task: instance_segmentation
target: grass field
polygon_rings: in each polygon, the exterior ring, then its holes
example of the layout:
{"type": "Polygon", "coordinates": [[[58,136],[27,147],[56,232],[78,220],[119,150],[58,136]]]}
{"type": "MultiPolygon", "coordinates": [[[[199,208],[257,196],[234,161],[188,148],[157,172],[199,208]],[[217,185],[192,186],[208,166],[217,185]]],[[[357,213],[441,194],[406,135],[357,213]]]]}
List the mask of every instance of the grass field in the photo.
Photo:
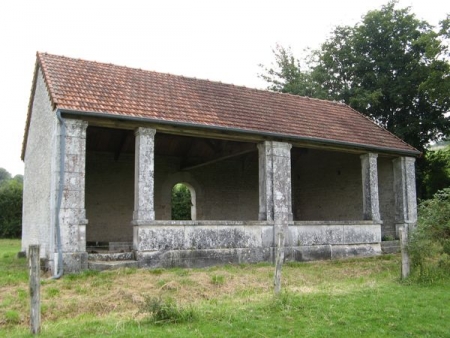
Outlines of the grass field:
{"type": "MultiPolygon", "coordinates": [[[[286,263],[283,268],[283,291],[281,297],[273,298],[273,267],[268,264],[246,265],[233,265],[204,269],[137,270],[127,269],[105,272],[87,272],[76,275],[67,275],[57,281],[43,277],[41,289],[42,309],[42,337],[304,337],[450,337],[450,282],[443,280],[428,286],[399,281],[400,263],[398,256],[389,255],[375,258],[308,263],[286,263]]],[[[21,244],[16,240],[0,240],[0,337],[29,337],[28,273],[26,260],[15,258],[21,244]]]]}

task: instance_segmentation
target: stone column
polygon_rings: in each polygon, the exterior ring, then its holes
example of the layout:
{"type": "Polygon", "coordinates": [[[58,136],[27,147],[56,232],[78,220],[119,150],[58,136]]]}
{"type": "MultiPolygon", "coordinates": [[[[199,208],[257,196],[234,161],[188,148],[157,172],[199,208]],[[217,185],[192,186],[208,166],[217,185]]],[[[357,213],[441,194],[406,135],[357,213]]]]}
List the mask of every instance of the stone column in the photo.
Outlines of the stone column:
{"type": "Polygon", "coordinates": [[[63,176],[61,207],[59,211],[59,219],[64,266],[64,272],[74,272],[87,269],[86,236],[86,226],[88,222],[86,218],[85,201],[85,173],[86,151],[86,130],[88,125],[87,121],[68,119],[64,119],[65,135],[60,134],[60,144],[63,148],[60,149],[60,156],[64,155],[64,162],[62,175],[60,175],[60,181],[63,176]]]}
{"type": "Polygon", "coordinates": [[[148,128],[138,127],[135,132],[135,189],[133,221],[133,225],[141,225],[151,221],[155,220],[154,201],[154,138],[156,130],[148,128]]]}
{"type": "Polygon", "coordinates": [[[409,157],[400,157],[393,160],[394,176],[394,183],[395,205],[396,211],[395,215],[396,223],[396,228],[397,236],[399,227],[410,224],[414,227],[417,221],[417,202],[416,193],[415,170],[415,158],[409,157]]]}
{"type": "Polygon", "coordinates": [[[274,241],[281,230],[284,234],[285,239],[288,235],[288,224],[292,219],[291,181],[291,155],[290,157],[291,144],[271,141],[267,141],[258,145],[259,153],[259,198],[260,202],[259,211],[259,220],[268,221],[274,221],[274,241]]]}
{"type": "Polygon", "coordinates": [[[373,153],[369,153],[361,156],[362,179],[363,199],[363,214],[364,220],[371,220],[375,222],[381,222],[379,203],[378,184],[377,159],[378,155],[373,153]]]}

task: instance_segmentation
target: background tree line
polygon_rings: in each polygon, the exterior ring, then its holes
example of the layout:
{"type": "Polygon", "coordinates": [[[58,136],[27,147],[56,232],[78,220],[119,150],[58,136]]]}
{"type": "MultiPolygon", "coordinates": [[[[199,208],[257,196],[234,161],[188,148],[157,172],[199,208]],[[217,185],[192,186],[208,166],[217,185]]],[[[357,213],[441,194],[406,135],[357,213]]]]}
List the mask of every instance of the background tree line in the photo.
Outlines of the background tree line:
{"type": "Polygon", "coordinates": [[[378,124],[412,145],[424,154],[417,162],[418,196],[423,199],[432,197],[436,190],[424,185],[434,180],[429,176],[433,174],[431,161],[436,161],[441,154],[427,155],[429,143],[444,139],[450,132],[450,120],[448,114],[450,107],[450,72],[448,39],[450,38],[450,15],[443,19],[438,28],[434,28],[429,24],[416,18],[409,8],[396,8],[397,2],[393,1],[385,5],[381,9],[369,11],[356,26],[337,26],[318,50],[311,51],[302,59],[295,58],[290,48],[277,45],[274,51],[275,63],[268,67],[261,65],[264,71],[259,76],[268,82],[268,90],[343,102],[369,117],[378,124]]]}
{"type": "Polygon", "coordinates": [[[23,175],[17,175],[11,178],[11,174],[6,170],[0,167],[0,238],[18,238],[21,236],[22,224],[22,203],[23,181],[23,175]]]}

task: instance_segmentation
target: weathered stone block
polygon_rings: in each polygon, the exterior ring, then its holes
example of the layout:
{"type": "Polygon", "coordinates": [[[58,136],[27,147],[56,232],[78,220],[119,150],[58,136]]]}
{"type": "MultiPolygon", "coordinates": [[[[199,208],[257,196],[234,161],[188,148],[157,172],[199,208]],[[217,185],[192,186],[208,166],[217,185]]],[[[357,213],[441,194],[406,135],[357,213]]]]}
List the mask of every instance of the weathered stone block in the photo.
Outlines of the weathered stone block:
{"type": "Polygon", "coordinates": [[[73,252],[69,253],[63,253],[63,257],[64,271],[65,274],[70,273],[75,273],[80,272],[87,269],[88,267],[88,254],[85,252],[73,252]]]}
{"type": "Polygon", "coordinates": [[[338,259],[356,257],[366,257],[377,256],[381,254],[381,248],[379,243],[374,244],[367,244],[351,245],[347,245],[331,246],[331,259],[338,259]]]}
{"type": "Polygon", "coordinates": [[[344,234],[344,239],[343,243],[346,244],[372,243],[377,243],[381,241],[381,225],[357,225],[353,226],[343,226],[344,234]]]}

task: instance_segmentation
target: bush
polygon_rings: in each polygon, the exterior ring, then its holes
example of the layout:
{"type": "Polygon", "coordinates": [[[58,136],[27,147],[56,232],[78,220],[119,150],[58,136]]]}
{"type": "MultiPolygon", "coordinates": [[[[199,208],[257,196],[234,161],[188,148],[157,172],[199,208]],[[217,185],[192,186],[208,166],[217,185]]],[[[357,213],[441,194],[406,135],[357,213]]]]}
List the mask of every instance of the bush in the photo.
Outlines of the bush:
{"type": "Polygon", "coordinates": [[[20,238],[22,229],[22,200],[23,186],[21,182],[17,180],[11,179],[3,182],[0,186],[0,238],[20,238]]]}
{"type": "Polygon", "coordinates": [[[431,281],[446,276],[450,276],[450,188],[446,188],[436,193],[432,199],[424,201],[419,205],[418,212],[419,215],[417,228],[412,232],[408,249],[410,254],[412,266],[412,274],[417,278],[424,281],[431,281]]]}

